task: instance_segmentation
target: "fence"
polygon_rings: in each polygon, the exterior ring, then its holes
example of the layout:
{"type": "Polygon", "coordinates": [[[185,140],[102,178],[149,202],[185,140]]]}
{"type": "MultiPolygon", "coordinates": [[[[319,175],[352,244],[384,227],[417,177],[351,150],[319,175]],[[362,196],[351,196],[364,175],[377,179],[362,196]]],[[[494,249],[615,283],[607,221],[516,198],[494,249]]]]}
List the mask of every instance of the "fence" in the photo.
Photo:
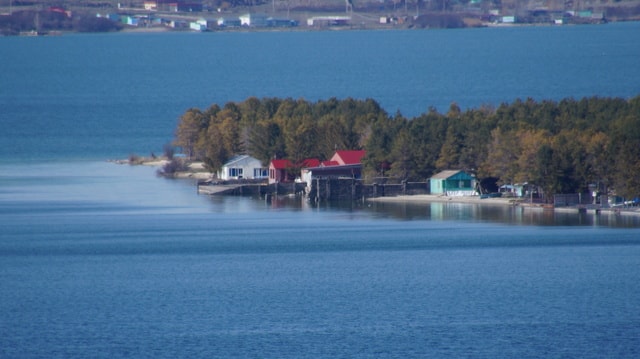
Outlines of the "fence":
{"type": "Polygon", "coordinates": [[[375,183],[371,184],[365,184],[360,180],[346,178],[344,179],[316,179],[312,180],[311,186],[307,186],[307,195],[310,200],[314,201],[334,201],[359,200],[367,198],[384,197],[403,195],[429,194],[428,182],[405,182],[398,184],[375,183]]]}

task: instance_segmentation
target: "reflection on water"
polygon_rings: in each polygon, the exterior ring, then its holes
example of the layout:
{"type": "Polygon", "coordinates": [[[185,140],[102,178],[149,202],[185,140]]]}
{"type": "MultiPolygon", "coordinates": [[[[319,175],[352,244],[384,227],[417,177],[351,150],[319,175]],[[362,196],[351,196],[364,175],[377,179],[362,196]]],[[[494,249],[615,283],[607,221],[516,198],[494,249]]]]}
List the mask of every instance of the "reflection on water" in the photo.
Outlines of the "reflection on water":
{"type": "MultiPolygon", "coordinates": [[[[485,222],[512,225],[555,226],[596,226],[622,228],[640,228],[640,215],[628,214],[615,214],[606,212],[599,214],[592,212],[584,213],[568,210],[558,211],[524,207],[489,204],[479,204],[440,202],[417,203],[413,202],[374,202],[346,201],[314,204],[301,197],[277,196],[278,197],[255,199],[254,204],[257,208],[262,207],[270,210],[355,212],[380,218],[389,218],[401,220],[463,221],[468,222],[485,222]]],[[[222,204],[223,200],[215,199],[216,204],[222,204]]]]}
{"type": "Polygon", "coordinates": [[[160,214],[164,213],[183,214],[203,214],[207,213],[257,215],[265,211],[292,212],[305,212],[320,221],[322,219],[313,213],[321,213],[329,215],[347,213],[349,218],[409,220],[479,222],[514,225],[553,226],[591,226],[625,228],[640,228],[640,215],[619,215],[553,211],[491,204],[468,204],[446,202],[418,203],[353,201],[312,203],[299,196],[242,197],[230,196],[198,196],[192,180],[170,180],[154,177],[155,169],[144,166],[123,166],[102,162],[98,163],[81,163],[3,166],[0,172],[0,212],[9,222],[8,215],[50,215],[56,213],[62,215],[85,214],[160,214]]]}
{"type": "Polygon", "coordinates": [[[581,213],[570,211],[564,211],[544,210],[536,208],[482,204],[452,203],[437,202],[417,204],[413,203],[392,203],[372,202],[369,208],[376,213],[404,220],[416,220],[420,219],[435,220],[485,222],[501,223],[513,225],[558,226],[599,226],[625,228],[640,227],[640,215],[617,215],[608,213],[596,214],[592,212],[586,213],[581,213]]]}

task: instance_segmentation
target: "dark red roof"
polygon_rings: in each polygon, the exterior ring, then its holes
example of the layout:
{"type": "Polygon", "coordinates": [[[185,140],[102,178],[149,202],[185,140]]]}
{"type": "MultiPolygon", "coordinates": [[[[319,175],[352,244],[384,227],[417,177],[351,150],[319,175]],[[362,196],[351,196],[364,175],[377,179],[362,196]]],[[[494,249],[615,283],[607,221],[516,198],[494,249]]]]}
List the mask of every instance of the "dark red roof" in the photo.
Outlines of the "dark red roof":
{"type": "Polygon", "coordinates": [[[286,159],[275,159],[271,161],[271,166],[276,169],[286,169],[292,167],[292,165],[290,161],[286,159]]]}
{"type": "Polygon", "coordinates": [[[60,13],[66,15],[67,15],[67,13],[65,9],[60,7],[55,7],[53,6],[49,8],[49,11],[52,12],[60,13]]]}
{"type": "Polygon", "coordinates": [[[365,156],[366,152],[365,150],[341,150],[337,151],[331,159],[331,161],[336,161],[342,165],[357,164],[361,164],[361,159],[365,156]]]}
{"type": "Polygon", "coordinates": [[[317,159],[313,158],[309,158],[302,161],[302,167],[317,167],[320,165],[320,161],[317,159]]]}
{"type": "Polygon", "coordinates": [[[271,161],[272,167],[276,169],[286,169],[294,167],[318,167],[320,164],[320,160],[313,158],[308,158],[310,159],[305,159],[300,162],[299,166],[295,166],[290,160],[286,159],[276,159],[271,161]]]}
{"type": "Polygon", "coordinates": [[[337,166],[340,164],[336,161],[327,160],[322,162],[321,165],[326,167],[329,166],[337,166]]]}

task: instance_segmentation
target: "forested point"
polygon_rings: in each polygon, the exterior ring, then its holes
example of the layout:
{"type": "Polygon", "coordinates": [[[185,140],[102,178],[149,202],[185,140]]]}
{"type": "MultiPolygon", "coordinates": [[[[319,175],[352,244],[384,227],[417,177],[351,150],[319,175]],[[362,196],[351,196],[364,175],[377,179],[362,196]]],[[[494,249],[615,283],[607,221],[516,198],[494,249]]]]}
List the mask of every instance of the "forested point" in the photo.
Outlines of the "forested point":
{"type": "Polygon", "coordinates": [[[221,108],[217,103],[205,110],[190,108],[179,118],[174,145],[179,147],[189,160],[203,161],[210,171],[217,172],[228,159],[239,154],[248,154],[260,160],[266,168],[271,160],[285,158],[296,164],[307,158],[329,159],[336,149],[366,150],[363,166],[363,176],[366,181],[382,178],[399,181],[424,181],[439,171],[447,169],[461,169],[476,175],[481,182],[503,184],[527,183],[539,186],[545,194],[580,193],[597,188],[600,192],[631,198],[640,194],[640,96],[629,99],[591,97],[577,100],[570,98],[557,101],[518,100],[495,107],[487,106],[462,111],[454,102],[444,115],[433,108],[415,118],[406,118],[399,112],[391,116],[373,99],[334,98],[312,102],[303,99],[249,98],[242,102],[228,102],[221,108]]]}

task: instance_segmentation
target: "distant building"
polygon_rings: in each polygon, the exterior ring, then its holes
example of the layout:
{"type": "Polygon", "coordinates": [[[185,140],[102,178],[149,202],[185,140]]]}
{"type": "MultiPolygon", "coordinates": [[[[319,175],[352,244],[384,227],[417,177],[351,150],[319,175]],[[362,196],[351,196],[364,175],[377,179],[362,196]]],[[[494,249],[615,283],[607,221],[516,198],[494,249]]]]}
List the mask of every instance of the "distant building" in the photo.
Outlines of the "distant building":
{"type": "Polygon", "coordinates": [[[248,155],[240,155],[230,159],[226,164],[225,162],[217,177],[223,180],[238,179],[266,179],[268,176],[268,170],[262,167],[262,165],[260,161],[248,155]]]}
{"type": "Polygon", "coordinates": [[[201,12],[203,11],[203,7],[201,3],[194,3],[178,2],[174,2],[170,4],[169,5],[169,11],[174,12],[201,12]]]}
{"type": "Polygon", "coordinates": [[[335,153],[330,160],[321,162],[316,166],[309,166],[301,170],[301,180],[307,183],[308,187],[310,186],[313,179],[322,178],[344,178],[361,179],[362,165],[361,161],[367,152],[363,150],[342,150],[335,153]]]}
{"type": "Polygon", "coordinates": [[[189,27],[189,25],[187,21],[181,20],[170,20],[167,25],[168,27],[178,29],[185,29],[189,27]]]}
{"type": "Polygon", "coordinates": [[[148,11],[152,11],[157,10],[158,4],[158,2],[154,0],[150,0],[152,1],[144,1],[143,5],[144,9],[148,11]]]}
{"type": "Polygon", "coordinates": [[[307,19],[307,25],[310,26],[322,27],[333,26],[344,26],[348,25],[351,21],[351,16],[318,16],[312,17],[307,19]]]}
{"type": "Polygon", "coordinates": [[[439,194],[449,196],[473,196],[477,195],[476,186],[476,178],[462,170],[446,170],[441,172],[440,172],[430,178],[430,188],[431,194],[439,194]]]}
{"type": "Polygon", "coordinates": [[[294,27],[298,25],[298,23],[294,20],[281,18],[277,18],[269,17],[267,20],[267,26],[272,27],[294,27]]]}
{"type": "Polygon", "coordinates": [[[399,21],[397,17],[387,16],[381,16],[379,19],[379,23],[382,24],[397,24],[399,21]]]}
{"type": "Polygon", "coordinates": [[[145,0],[143,4],[145,10],[152,11],[160,11],[183,12],[200,12],[203,10],[203,6],[201,3],[191,2],[178,1],[174,0],[145,0]]]}
{"type": "Polygon", "coordinates": [[[145,0],[143,3],[144,9],[150,11],[168,11],[169,7],[170,4],[175,3],[176,3],[176,0],[145,0]]]}
{"type": "Polygon", "coordinates": [[[366,154],[366,150],[340,150],[335,152],[335,153],[330,160],[331,161],[338,163],[338,165],[346,165],[361,164],[361,160],[366,154]]]}
{"type": "Polygon", "coordinates": [[[269,169],[269,184],[281,182],[291,182],[292,179],[288,171],[292,166],[291,162],[286,159],[275,159],[270,162],[269,169]]]}
{"type": "Polygon", "coordinates": [[[208,28],[208,23],[206,19],[199,19],[199,20],[192,22],[189,23],[189,26],[191,30],[198,31],[206,31],[208,28]]]}
{"type": "Polygon", "coordinates": [[[220,27],[240,27],[241,23],[240,19],[236,18],[219,18],[217,21],[217,25],[220,27]]]}
{"type": "Polygon", "coordinates": [[[141,20],[137,17],[131,16],[122,16],[120,19],[123,24],[131,26],[138,26],[139,24],[139,20],[141,20]]]}
{"type": "Polygon", "coordinates": [[[268,16],[264,14],[253,14],[249,13],[239,17],[241,26],[254,27],[264,27],[268,26],[268,16]]]}
{"type": "Polygon", "coordinates": [[[120,22],[121,20],[121,18],[119,14],[115,13],[103,14],[99,14],[99,12],[96,16],[96,17],[101,18],[105,18],[115,22],[120,22]]]}
{"type": "Polygon", "coordinates": [[[283,182],[283,183],[296,181],[302,177],[300,171],[302,168],[315,167],[321,163],[318,159],[306,159],[299,163],[295,164],[287,159],[273,159],[269,166],[269,184],[283,182]]]}

